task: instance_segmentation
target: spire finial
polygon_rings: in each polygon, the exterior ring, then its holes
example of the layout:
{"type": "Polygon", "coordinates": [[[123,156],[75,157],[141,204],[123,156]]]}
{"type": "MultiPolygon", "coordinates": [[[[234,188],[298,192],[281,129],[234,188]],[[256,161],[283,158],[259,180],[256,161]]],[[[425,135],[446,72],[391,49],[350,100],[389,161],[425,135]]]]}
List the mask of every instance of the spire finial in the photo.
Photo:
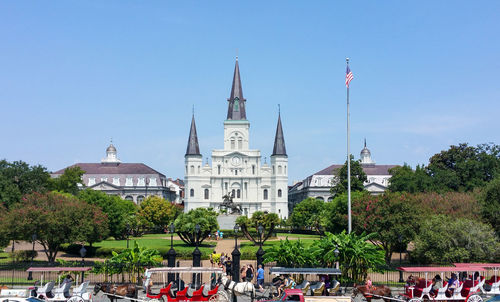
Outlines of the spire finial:
{"type": "Polygon", "coordinates": [[[364,146],[366,149],[366,138],[364,138],[364,146]]]}
{"type": "Polygon", "coordinates": [[[236,48],[236,61],[238,61],[238,48],[236,48]]]}
{"type": "Polygon", "coordinates": [[[194,117],[195,108],[194,103],[192,106],[192,114],[194,117]]]}
{"type": "Polygon", "coordinates": [[[280,104],[278,104],[278,112],[280,116],[280,104]]]}
{"type": "Polygon", "coordinates": [[[113,138],[111,137],[110,142],[112,145],[113,141],[113,138]]]}
{"type": "Polygon", "coordinates": [[[346,58],[346,63],[349,64],[349,60],[350,60],[347,56],[346,58]]]}

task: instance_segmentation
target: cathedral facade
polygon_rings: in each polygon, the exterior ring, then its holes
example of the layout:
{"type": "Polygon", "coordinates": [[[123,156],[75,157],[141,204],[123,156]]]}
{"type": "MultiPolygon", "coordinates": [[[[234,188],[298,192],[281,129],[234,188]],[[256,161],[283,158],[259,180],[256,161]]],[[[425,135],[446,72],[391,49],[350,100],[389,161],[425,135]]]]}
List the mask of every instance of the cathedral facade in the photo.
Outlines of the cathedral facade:
{"type": "Polygon", "coordinates": [[[203,158],[199,147],[194,114],[192,118],[187,148],[185,156],[185,192],[184,201],[185,211],[201,207],[217,209],[226,194],[232,197],[235,204],[240,205],[244,215],[251,215],[256,211],[264,211],[275,213],[282,218],[288,218],[288,162],[280,115],[278,117],[273,152],[270,158],[270,163],[262,162],[260,150],[250,149],[250,141],[249,132],[250,124],[246,116],[246,100],[243,95],[238,60],[236,60],[231,92],[228,102],[227,118],[224,122],[224,136],[223,149],[212,150],[211,165],[207,162],[203,165],[203,158]]]}

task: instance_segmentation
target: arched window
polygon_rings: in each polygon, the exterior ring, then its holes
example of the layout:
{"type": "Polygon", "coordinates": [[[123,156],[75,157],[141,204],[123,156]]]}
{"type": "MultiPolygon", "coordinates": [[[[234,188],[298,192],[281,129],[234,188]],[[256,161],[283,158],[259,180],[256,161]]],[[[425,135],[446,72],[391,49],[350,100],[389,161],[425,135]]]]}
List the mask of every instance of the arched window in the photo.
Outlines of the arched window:
{"type": "Polygon", "coordinates": [[[266,189],[264,189],[263,194],[263,199],[266,200],[268,199],[268,190],[266,189]]]}
{"type": "Polygon", "coordinates": [[[190,189],[190,197],[194,197],[194,189],[190,189]]]}
{"type": "Polygon", "coordinates": [[[284,168],[284,172],[286,175],[287,171],[287,167],[285,164],[284,168]]]}
{"type": "Polygon", "coordinates": [[[272,169],[272,173],[274,176],[275,172],[275,167],[273,164],[272,169]]]}
{"type": "Polygon", "coordinates": [[[193,173],[194,175],[195,169],[194,165],[191,165],[190,168],[190,172],[192,175],[193,173]]]}
{"type": "Polygon", "coordinates": [[[206,189],[204,191],[204,197],[207,201],[209,198],[209,191],[210,190],[206,189]]]}
{"type": "Polygon", "coordinates": [[[333,201],[333,197],[328,197],[327,201],[329,202],[333,201]]]}
{"type": "Polygon", "coordinates": [[[202,173],[201,172],[201,168],[202,167],[198,166],[198,174],[202,173]]]}
{"type": "Polygon", "coordinates": [[[232,150],[235,149],[235,140],[233,139],[231,139],[231,148],[232,150]]]}
{"type": "Polygon", "coordinates": [[[125,198],[125,200],[132,201],[133,201],[133,197],[129,195],[128,194],[125,198]]]}
{"type": "Polygon", "coordinates": [[[235,175],[238,175],[238,170],[235,169],[235,175]]]}
{"type": "Polygon", "coordinates": [[[238,149],[241,150],[242,148],[242,138],[239,138],[238,141],[238,149]]]}
{"type": "Polygon", "coordinates": [[[316,199],[323,201],[324,201],[324,198],[322,197],[316,197],[316,199]]]}
{"type": "Polygon", "coordinates": [[[240,189],[237,189],[237,198],[241,198],[241,193],[240,189]]]}
{"type": "Polygon", "coordinates": [[[232,189],[232,196],[235,197],[236,196],[235,193],[235,189],[232,189]]]}
{"type": "Polygon", "coordinates": [[[280,189],[278,189],[278,197],[282,197],[282,190],[280,189]]]}
{"type": "Polygon", "coordinates": [[[221,167],[222,166],[218,165],[218,175],[222,174],[221,173],[221,167]]]}
{"type": "Polygon", "coordinates": [[[278,174],[282,174],[282,167],[280,164],[278,167],[278,174]]]}
{"type": "Polygon", "coordinates": [[[137,202],[139,203],[143,201],[144,200],[144,196],[141,195],[137,197],[137,202]]]}
{"type": "Polygon", "coordinates": [[[185,172],[187,175],[188,171],[188,167],[186,164],[185,168],[185,172]]]}
{"type": "Polygon", "coordinates": [[[252,174],[255,175],[255,165],[252,165],[252,174]]]}

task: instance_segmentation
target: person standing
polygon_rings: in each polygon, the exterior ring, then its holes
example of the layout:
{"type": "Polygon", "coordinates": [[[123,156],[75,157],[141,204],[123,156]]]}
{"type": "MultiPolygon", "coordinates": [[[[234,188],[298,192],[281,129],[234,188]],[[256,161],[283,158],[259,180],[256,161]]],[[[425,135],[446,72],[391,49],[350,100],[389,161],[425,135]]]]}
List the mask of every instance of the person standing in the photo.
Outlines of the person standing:
{"type": "Polygon", "coordinates": [[[257,272],[257,284],[261,293],[264,289],[263,290],[264,279],[264,270],[261,264],[259,264],[257,272]]]}
{"type": "Polygon", "coordinates": [[[230,257],[228,256],[225,264],[226,272],[227,275],[229,276],[233,276],[232,267],[232,262],[230,257]]]}
{"type": "Polygon", "coordinates": [[[246,276],[247,266],[245,265],[244,264],[240,271],[240,278],[242,282],[245,282],[246,280],[246,276]]]}
{"type": "Polygon", "coordinates": [[[254,269],[252,264],[250,264],[247,266],[246,275],[246,280],[247,282],[251,282],[253,281],[254,273],[254,269]]]}

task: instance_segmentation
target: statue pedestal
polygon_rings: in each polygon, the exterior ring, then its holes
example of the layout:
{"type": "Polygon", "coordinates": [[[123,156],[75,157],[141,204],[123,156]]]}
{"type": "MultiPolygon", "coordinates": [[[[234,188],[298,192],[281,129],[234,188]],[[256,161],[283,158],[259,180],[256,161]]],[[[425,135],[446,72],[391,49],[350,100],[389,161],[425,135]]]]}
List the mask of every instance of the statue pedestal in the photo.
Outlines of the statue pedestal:
{"type": "Polygon", "coordinates": [[[219,214],[219,215],[217,218],[220,230],[233,230],[236,223],[236,219],[240,216],[242,215],[238,214],[219,214]]]}

